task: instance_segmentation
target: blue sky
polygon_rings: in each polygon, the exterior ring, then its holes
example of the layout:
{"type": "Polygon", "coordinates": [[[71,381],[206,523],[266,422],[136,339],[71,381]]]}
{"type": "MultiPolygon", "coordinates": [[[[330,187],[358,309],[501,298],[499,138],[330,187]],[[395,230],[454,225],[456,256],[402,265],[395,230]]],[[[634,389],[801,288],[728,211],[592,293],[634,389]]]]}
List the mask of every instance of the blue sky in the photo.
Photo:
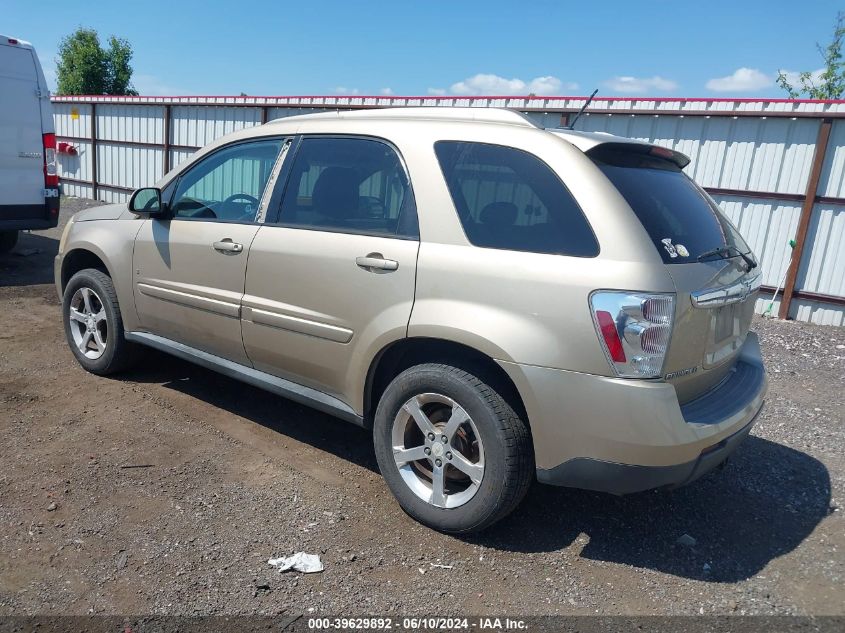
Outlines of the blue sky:
{"type": "Polygon", "coordinates": [[[822,64],[814,43],[830,41],[835,14],[845,2],[829,0],[695,0],[494,1],[408,2],[301,0],[297,2],[234,1],[53,2],[0,0],[2,33],[31,41],[36,47],[47,75],[54,78],[56,49],[61,38],[79,26],[95,27],[103,40],[112,34],[129,39],[134,48],[135,85],[142,94],[249,94],[253,95],[372,94],[420,95],[433,94],[539,94],[582,95],[598,88],[601,95],[634,96],[786,96],[773,82],[778,70],[817,70],[822,64]]]}

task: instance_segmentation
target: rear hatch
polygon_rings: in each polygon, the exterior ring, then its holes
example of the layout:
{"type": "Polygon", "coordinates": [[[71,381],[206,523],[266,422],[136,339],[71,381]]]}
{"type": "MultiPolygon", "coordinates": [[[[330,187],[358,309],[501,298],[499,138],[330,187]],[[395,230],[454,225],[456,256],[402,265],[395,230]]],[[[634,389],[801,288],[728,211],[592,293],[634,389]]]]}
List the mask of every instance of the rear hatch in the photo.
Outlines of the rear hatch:
{"type": "Polygon", "coordinates": [[[711,198],[681,170],[689,161],[685,156],[664,148],[632,143],[604,143],[591,149],[588,154],[624,197],[645,228],[675,284],[677,296],[672,333],[663,368],[663,378],[674,385],[681,405],[694,399],[713,388],[728,375],[744,342],[751,323],[760,280],[756,259],[739,233],[711,198]]]}

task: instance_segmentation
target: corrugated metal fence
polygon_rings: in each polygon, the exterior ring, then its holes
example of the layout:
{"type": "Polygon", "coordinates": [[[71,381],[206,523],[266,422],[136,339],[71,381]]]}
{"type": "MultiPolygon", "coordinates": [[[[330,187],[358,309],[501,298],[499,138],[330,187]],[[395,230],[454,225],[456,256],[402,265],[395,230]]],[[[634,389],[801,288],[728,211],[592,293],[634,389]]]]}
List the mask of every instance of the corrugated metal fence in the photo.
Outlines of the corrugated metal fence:
{"type": "MultiPolygon", "coordinates": [[[[786,274],[784,296],[774,304],[780,315],[823,324],[845,324],[845,102],[746,99],[714,100],[672,98],[668,99],[597,99],[575,125],[578,130],[601,131],[650,141],[685,153],[693,159],[686,171],[712,194],[761,258],[765,286],[770,293],[786,274]],[[798,241],[790,266],[790,238],[798,241]]],[[[78,156],[60,155],[60,171],[65,194],[116,202],[126,200],[133,189],[153,183],[203,145],[227,133],[278,118],[323,110],[408,106],[508,107],[524,112],[544,127],[564,126],[585,101],[582,97],[53,97],[58,140],[72,143],[79,151],[78,156]]],[[[758,303],[758,312],[766,309],[767,297],[758,303]]]]}

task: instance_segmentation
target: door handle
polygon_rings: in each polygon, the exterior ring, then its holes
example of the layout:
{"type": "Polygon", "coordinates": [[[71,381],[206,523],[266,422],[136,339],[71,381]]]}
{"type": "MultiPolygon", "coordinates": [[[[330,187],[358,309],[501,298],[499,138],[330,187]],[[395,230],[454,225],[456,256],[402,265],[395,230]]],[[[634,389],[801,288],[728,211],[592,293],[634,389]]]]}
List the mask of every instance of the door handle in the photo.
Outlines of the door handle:
{"type": "Polygon", "coordinates": [[[215,241],[213,244],[213,248],[218,251],[223,252],[239,253],[243,251],[243,244],[233,242],[230,238],[226,238],[220,241],[215,241]]]}
{"type": "Polygon", "coordinates": [[[397,270],[399,266],[398,262],[394,260],[386,259],[379,253],[371,253],[366,256],[356,258],[356,265],[371,272],[388,272],[397,270]]]}

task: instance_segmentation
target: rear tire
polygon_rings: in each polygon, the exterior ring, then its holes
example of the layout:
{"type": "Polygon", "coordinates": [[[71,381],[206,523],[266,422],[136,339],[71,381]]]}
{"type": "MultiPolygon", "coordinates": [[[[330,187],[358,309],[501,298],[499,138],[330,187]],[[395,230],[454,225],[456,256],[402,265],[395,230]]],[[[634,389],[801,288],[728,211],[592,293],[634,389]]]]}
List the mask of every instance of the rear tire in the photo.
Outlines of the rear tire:
{"type": "Polygon", "coordinates": [[[64,328],[69,346],[80,365],[89,372],[99,375],[109,375],[126,369],[132,365],[137,355],[137,347],[125,340],[122,319],[115,289],[111,278],[99,269],[84,269],[73,275],[67,284],[63,296],[62,308],[64,328]]]}
{"type": "Polygon", "coordinates": [[[377,407],[374,423],[374,445],[381,473],[403,510],[417,521],[439,531],[450,533],[467,533],[481,530],[504,518],[522,501],[534,478],[533,448],[527,425],[501,395],[480,377],[458,368],[441,364],[425,364],[412,367],[399,374],[387,387],[377,407]]]}
{"type": "Polygon", "coordinates": [[[0,254],[5,254],[9,252],[14,248],[18,241],[19,231],[15,230],[11,230],[9,231],[0,231],[0,254]]]}

